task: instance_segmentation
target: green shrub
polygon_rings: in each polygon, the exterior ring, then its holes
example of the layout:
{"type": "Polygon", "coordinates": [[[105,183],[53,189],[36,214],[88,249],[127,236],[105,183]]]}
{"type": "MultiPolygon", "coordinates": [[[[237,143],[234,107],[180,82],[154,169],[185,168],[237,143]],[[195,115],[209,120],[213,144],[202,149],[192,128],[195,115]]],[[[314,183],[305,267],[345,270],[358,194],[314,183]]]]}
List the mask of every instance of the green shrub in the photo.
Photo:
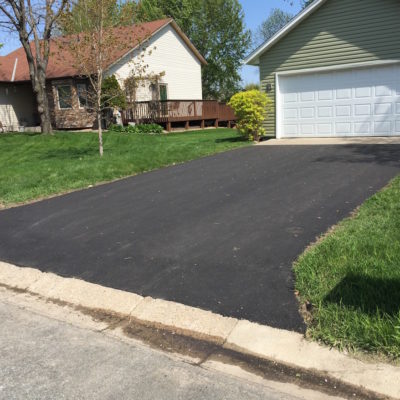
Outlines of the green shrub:
{"type": "Polygon", "coordinates": [[[242,135],[248,139],[258,141],[265,132],[262,126],[262,124],[265,119],[265,115],[272,105],[272,100],[264,93],[258,90],[250,90],[248,91],[240,92],[234,95],[228,103],[233,109],[238,119],[237,124],[237,128],[241,135],[242,135]]]}
{"type": "Polygon", "coordinates": [[[136,125],[135,128],[137,129],[138,133],[149,134],[161,134],[163,131],[163,127],[157,124],[142,124],[140,125],[136,125]]]}
{"type": "Polygon", "coordinates": [[[126,109],[126,98],[124,92],[121,88],[118,81],[114,75],[105,78],[102,83],[102,103],[104,107],[111,108],[126,109]]]}
{"type": "Polygon", "coordinates": [[[121,125],[119,125],[111,124],[108,128],[109,131],[118,132],[125,132],[125,127],[121,125]]]}
{"type": "Polygon", "coordinates": [[[116,125],[112,125],[109,127],[109,131],[125,133],[147,134],[161,134],[163,131],[163,127],[157,124],[141,124],[139,125],[130,125],[126,126],[116,125]]]}

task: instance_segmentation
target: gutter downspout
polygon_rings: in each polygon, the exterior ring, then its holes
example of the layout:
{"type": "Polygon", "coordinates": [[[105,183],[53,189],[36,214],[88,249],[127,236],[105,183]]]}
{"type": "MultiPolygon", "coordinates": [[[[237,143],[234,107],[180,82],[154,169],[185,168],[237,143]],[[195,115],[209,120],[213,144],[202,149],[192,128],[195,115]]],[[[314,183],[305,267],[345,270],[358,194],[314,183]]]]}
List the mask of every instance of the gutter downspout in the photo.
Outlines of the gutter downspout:
{"type": "Polygon", "coordinates": [[[15,61],[13,70],[11,80],[11,82],[14,82],[15,78],[16,70],[18,62],[18,58],[16,58],[15,61]]]}

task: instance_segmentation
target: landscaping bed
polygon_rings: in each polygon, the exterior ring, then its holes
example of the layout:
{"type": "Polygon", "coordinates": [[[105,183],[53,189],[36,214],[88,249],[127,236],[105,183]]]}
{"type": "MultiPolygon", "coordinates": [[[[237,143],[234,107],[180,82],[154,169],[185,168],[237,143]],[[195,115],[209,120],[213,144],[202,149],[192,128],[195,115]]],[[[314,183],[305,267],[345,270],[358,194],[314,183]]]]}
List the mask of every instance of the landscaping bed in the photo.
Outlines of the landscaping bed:
{"type": "Polygon", "coordinates": [[[77,133],[67,132],[58,132],[53,135],[23,134],[0,134],[0,205],[6,206],[15,203],[24,202],[120,178],[228,150],[250,144],[243,141],[234,129],[218,129],[216,130],[203,130],[163,135],[156,135],[110,132],[104,134],[104,156],[100,158],[98,152],[98,140],[96,132],[77,133]]]}
{"type": "Polygon", "coordinates": [[[308,334],[312,338],[342,349],[372,353],[396,359],[400,358],[400,177],[396,177],[388,187],[375,195],[363,204],[354,216],[343,221],[330,233],[301,256],[295,266],[296,288],[303,303],[309,303],[305,314],[308,324],[308,334]]]}

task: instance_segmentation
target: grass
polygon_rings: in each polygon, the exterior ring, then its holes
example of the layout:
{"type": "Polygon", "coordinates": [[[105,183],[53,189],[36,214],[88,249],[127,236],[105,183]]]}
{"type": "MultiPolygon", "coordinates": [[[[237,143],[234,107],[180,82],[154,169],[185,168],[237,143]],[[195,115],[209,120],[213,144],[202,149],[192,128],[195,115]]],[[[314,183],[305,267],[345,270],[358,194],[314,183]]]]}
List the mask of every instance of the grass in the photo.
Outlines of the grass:
{"type": "Polygon", "coordinates": [[[0,134],[0,202],[3,206],[23,202],[93,185],[100,182],[108,181],[147,171],[247,145],[239,136],[235,130],[229,129],[194,131],[164,135],[146,135],[111,132],[104,134],[104,155],[102,159],[98,156],[98,144],[96,132],[82,133],[58,132],[52,136],[32,134],[0,134]]]}
{"type": "Polygon", "coordinates": [[[400,177],[396,177],[389,186],[364,203],[354,217],[345,220],[331,233],[302,255],[295,266],[296,284],[302,301],[309,301],[312,305],[308,333],[312,338],[342,349],[366,352],[399,360],[400,354],[400,177]]]}

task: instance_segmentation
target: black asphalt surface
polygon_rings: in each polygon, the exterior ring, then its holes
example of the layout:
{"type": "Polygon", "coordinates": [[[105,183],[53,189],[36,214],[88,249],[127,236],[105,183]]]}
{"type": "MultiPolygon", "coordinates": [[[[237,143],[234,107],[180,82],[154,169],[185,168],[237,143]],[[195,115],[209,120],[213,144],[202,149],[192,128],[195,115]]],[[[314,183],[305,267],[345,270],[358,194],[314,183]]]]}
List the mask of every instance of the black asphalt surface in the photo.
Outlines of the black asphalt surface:
{"type": "Polygon", "coordinates": [[[292,263],[315,238],[343,218],[400,172],[400,145],[326,145],[322,146],[260,146],[240,149],[147,173],[105,185],[24,206],[0,211],[0,259],[22,266],[29,266],[123,290],[179,302],[230,316],[247,319],[272,326],[302,332],[304,328],[293,289],[292,263]]]}

